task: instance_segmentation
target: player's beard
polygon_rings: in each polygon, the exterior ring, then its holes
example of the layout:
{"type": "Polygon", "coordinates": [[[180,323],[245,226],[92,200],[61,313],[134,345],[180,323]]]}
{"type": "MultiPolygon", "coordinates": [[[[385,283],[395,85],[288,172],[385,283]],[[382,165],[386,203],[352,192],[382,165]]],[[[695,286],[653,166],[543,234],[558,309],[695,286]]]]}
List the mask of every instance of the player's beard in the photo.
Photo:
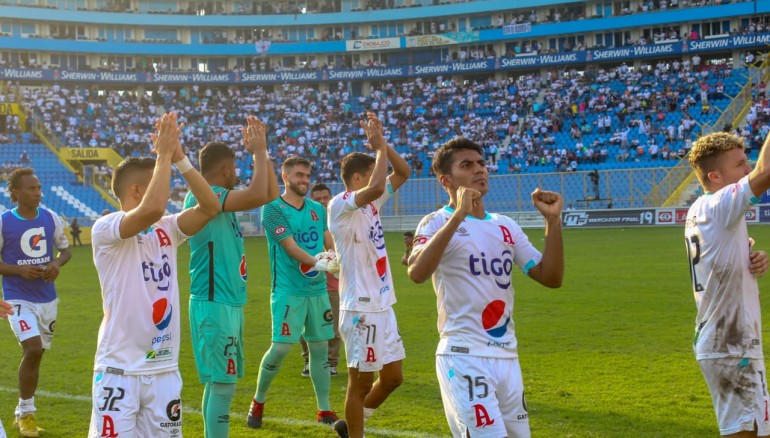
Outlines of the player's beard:
{"type": "Polygon", "coordinates": [[[288,189],[295,193],[297,195],[301,197],[305,196],[308,190],[307,186],[304,187],[289,181],[288,185],[288,189]]]}

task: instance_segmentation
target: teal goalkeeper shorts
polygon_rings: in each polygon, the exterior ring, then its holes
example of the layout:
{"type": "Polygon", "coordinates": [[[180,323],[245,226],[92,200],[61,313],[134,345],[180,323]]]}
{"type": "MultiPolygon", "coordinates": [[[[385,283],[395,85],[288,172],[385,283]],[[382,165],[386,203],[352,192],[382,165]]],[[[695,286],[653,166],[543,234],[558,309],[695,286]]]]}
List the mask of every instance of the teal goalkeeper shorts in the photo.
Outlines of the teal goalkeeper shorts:
{"type": "Polygon", "coordinates": [[[333,319],[330,302],[327,294],[312,296],[296,296],[272,293],[271,297],[272,333],[272,341],[282,343],[298,343],[301,335],[307,342],[316,342],[329,340],[334,338],[333,319]]]}
{"type": "Polygon", "coordinates": [[[242,307],[201,300],[190,300],[189,313],[194,356],[199,377],[201,383],[236,383],[238,379],[243,377],[244,369],[244,361],[242,345],[244,316],[242,307]]]}

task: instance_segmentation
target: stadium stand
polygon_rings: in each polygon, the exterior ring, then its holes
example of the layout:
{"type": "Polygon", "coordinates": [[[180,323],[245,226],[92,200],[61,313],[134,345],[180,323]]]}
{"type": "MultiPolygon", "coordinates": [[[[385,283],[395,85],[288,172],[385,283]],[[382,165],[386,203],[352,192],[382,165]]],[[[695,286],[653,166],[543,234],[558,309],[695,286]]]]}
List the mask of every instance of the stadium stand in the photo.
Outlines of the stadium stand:
{"type": "MultiPolygon", "coordinates": [[[[753,66],[764,60],[759,51],[768,38],[770,6],[709,1],[535,2],[439,2],[423,0],[377,1],[288,1],[278,6],[259,1],[186,2],[17,0],[0,6],[0,78],[10,81],[0,102],[20,103],[32,126],[40,122],[61,147],[112,147],[122,156],[146,153],[152,120],[164,111],[175,110],[187,125],[183,141],[193,161],[199,146],[212,139],[236,144],[245,115],[256,114],[270,125],[269,143],[278,168],[283,157],[296,153],[312,158],[319,181],[337,182],[340,157],[353,150],[366,150],[355,122],[367,110],[377,111],[388,127],[389,140],[413,165],[417,179],[407,185],[388,214],[422,214],[444,201],[442,191],[431,178],[430,159],[436,146],[456,135],[467,135],[485,145],[493,180],[502,199],[490,200],[499,209],[530,209],[526,193],[541,184],[561,191],[576,208],[648,206],[665,198],[660,187],[698,134],[719,129],[735,96],[761,81],[753,66]],[[60,24],[46,26],[33,20],[63,18],[60,24]],[[600,173],[598,186],[588,176],[594,169],[600,173]],[[55,52],[46,39],[58,40],[55,52]]],[[[102,209],[70,186],[74,179],[60,186],[94,212],[102,209]]],[[[0,132],[9,141],[19,141],[19,125],[12,118],[0,132]]],[[[754,142],[758,129],[751,121],[748,128],[732,125],[754,142]]],[[[250,181],[249,156],[240,161],[241,180],[250,181]]],[[[176,179],[177,193],[175,209],[184,189],[176,179]]]]}

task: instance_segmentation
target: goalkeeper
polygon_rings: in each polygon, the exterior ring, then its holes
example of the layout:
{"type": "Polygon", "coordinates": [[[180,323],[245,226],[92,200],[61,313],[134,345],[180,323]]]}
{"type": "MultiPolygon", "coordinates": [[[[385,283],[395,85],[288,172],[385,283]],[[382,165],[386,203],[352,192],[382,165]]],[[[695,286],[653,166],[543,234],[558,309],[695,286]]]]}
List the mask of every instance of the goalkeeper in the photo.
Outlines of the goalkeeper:
{"type": "Polygon", "coordinates": [[[326,277],[323,271],[333,272],[339,269],[334,252],[324,252],[324,248],[333,248],[332,236],[328,231],[326,209],[319,203],[305,198],[310,185],[311,163],[302,157],[290,157],[283,162],[281,175],[285,189],[280,197],[262,208],[261,220],[267,238],[272,276],[271,291],[272,342],[260,365],[256,393],[250,407],[247,423],[250,428],[260,428],[265,403],[270,386],[292,345],[298,343],[301,335],[307,342],[309,350],[309,364],[310,374],[317,401],[318,412],[316,418],[317,422],[332,425],[338,418],[329,405],[330,373],[328,361],[328,340],[334,338],[333,319],[329,298],[326,289],[326,277]]]}

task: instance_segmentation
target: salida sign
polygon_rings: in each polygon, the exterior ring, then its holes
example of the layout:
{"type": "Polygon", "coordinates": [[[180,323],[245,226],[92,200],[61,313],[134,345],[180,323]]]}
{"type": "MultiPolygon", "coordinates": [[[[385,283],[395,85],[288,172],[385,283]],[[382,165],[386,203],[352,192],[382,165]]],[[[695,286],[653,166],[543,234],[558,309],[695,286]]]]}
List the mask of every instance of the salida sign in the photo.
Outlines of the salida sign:
{"type": "Polygon", "coordinates": [[[71,148],[67,151],[69,152],[68,157],[69,159],[78,160],[105,160],[106,158],[104,155],[102,150],[97,148],[71,148]]]}

